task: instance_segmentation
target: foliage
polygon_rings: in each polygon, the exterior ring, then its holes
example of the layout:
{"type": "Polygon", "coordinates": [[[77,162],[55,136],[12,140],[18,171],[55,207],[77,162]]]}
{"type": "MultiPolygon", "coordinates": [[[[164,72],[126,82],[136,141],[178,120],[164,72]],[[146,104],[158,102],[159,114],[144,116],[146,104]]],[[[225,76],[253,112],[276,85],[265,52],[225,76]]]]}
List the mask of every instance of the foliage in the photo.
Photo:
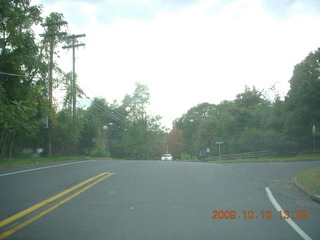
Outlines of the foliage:
{"type": "Polygon", "coordinates": [[[152,116],[148,114],[148,110],[150,95],[149,91],[147,86],[137,82],[135,90],[132,95],[126,95],[122,102],[122,105],[126,110],[128,114],[127,116],[128,124],[126,131],[125,138],[125,154],[128,158],[133,159],[140,159],[159,158],[163,152],[163,148],[156,148],[160,142],[163,147],[164,138],[163,133],[164,131],[161,126],[159,122],[161,118],[158,116],[152,116]]]}
{"type": "Polygon", "coordinates": [[[84,122],[82,134],[82,139],[80,144],[85,154],[91,155],[97,157],[109,157],[108,141],[108,137],[110,132],[110,128],[113,126],[114,121],[109,114],[112,113],[113,110],[107,103],[104,98],[95,98],[92,102],[89,108],[84,113],[83,118],[84,122]]]}
{"type": "Polygon", "coordinates": [[[53,150],[56,155],[61,155],[68,156],[77,155],[79,151],[80,133],[81,135],[83,125],[81,118],[73,119],[72,112],[68,109],[62,109],[58,114],[57,119],[53,127],[52,136],[52,143],[54,148],[53,150]]]}
{"type": "Polygon", "coordinates": [[[207,103],[203,103],[192,108],[185,114],[174,122],[174,127],[180,130],[183,135],[184,151],[190,154],[190,156],[199,155],[199,152],[210,148],[213,155],[218,155],[218,147],[216,142],[224,142],[222,147],[224,154],[265,150],[272,149],[280,151],[288,150],[292,148],[298,148],[293,138],[289,138],[284,132],[284,128],[286,112],[286,102],[282,101],[278,97],[272,102],[265,97],[265,95],[254,87],[252,89],[246,86],[244,92],[237,95],[235,100],[231,101],[224,101],[217,105],[207,103]]]}
{"type": "Polygon", "coordinates": [[[180,159],[182,158],[183,144],[183,138],[182,131],[175,128],[173,128],[170,132],[166,138],[166,143],[168,146],[168,151],[173,155],[174,159],[180,159]]]}
{"type": "Polygon", "coordinates": [[[318,50],[311,53],[300,63],[295,66],[292,78],[290,80],[290,89],[285,101],[286,107],[286,111],[288,114],[285,120],[285,130],[288,135],[292,137],[299,138],[300,142],[311,140],[311,131],[313,124],[319,128],[320,124],[320,113],[319,109],[320,103],[320,51],[318,50]]]}
{"type": "Polygon", "coordinates": [[[31,145],[38,141],[36,135],[41,132],[40,125],[37,116],[40,115],[38,103],[45,103],[42,93],[42,87],[41,82],[36,78],[41,71],[41,62],[39,59],[39,47],[36,42],[32,26],[38,24],[42,19],[40,15],[41,11],[41,6],[30,6],[30,1],[26,0],[20,1],[0,1],[0,10],[0,71],[12,73],[10,74],[0,74],[0,106],[1,110],[0,117],[0,157],[11,156],[13,152],[19,153],[25,145],[31,145]],[[30,141],[25,141],[27,137],[30,141]]]}
{"type": "MultiPolygon", "coordinates": [[[[27,150],[34,151],[45,146],[45,136],[47,121],[51,123],[50,135],[54,155],[84,155],[133,159],[158,159],[166,150],[166,145],[175,158],[181,158],[187,154],[192,158],[198,156],[200,151],[210,148],[213,155],[218,153],[217,142],[225,142],[222,146],[223,153],[233,153],[271,149],[280,151],[311,152],[313,137],[311,131],[312,125],[316,126],[315,142],[319,143],[320,110],[320,50],[312,52],[300,63],[296,65],[290,83],[290,90],[283,101],[273,85],[272,89],[275,99],[269,100],[265,92],[248,86],[231,101],[223,101],[219,104],[201,103],[191,108],[179,118],[174,121],[174,127],[169,133],[160,125],[161,116],[151,115],[149,110],[150,94],[147,86],[138,82],[133,93],[126,95],[121,103],[115,102],[109,103],[103,98],[94,98],[86,109],[76,109],[77,115],[72,113],[71,98],[73,90],[70,85],[71,73],[65,74],[60,70],[57,59],[63,36],[50,37],[53,33],[65,31],[65,26],[52,24],[64,20],[63,14],[54,12],[42,18],[42,7],[30,4],[29,0],[14,0],[12,1],[0,1],[0,143],[0,158],[8,158],[22,155],[27,150]],[[61,91],[65,94],[63,107],[52,105],[48,99],[47,83],[48,65],[51,61],[54,68],[54,87],[60,85],[61,91]],[[48,23],[44,28],[44,34],[40,42],[35,36],[32,28],[42,22],[48,23]],[[55,58],[50,61],[50,51],[52,44],[55,58]]],[[[84,92],[77,86],[77,97],[85,96],[84,92]]]]}

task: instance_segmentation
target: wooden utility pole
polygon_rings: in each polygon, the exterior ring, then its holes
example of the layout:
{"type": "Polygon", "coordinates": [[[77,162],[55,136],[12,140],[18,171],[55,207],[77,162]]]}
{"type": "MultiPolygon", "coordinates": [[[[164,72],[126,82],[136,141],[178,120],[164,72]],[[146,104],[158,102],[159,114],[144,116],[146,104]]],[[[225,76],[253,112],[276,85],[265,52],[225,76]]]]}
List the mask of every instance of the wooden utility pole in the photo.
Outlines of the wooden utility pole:
{"type": "MultiPolygon", "coordinates": [[[[53,32],[52,29],[50,33],[42,34],[40,35],[46,38],[50,38],[50,60],[49,64],[48,83],[48,93],[49,107],[50,111],[52,110],[53,96],[53,59],[54,41],[56,37],[61,36],[67,35],[67,33],[65,32],[53,32]]],[[[52,124],[50,113],[47,118],[46,131],[46,149],[45,153],[48,158],[52,155],[51,134],[52,124]]],[[[59,22],[46,23],[40,24],[44,27],[53,27],[58,26],[65,25],[68,23],[65,21],[61,21],[59,22]]]]}
{"type": "Polygon", "coordinates": [[[66,39],[71,39],[72,41],[72,45],[64,46],[61,48],[65,49],[72,48],[73,50],[73,58],[72,56],[73,62],[72,81],[72,107],[73,117],[75,120],[76,114],[76,96],[77,92],[76,88],[76,82],[75,63],[75,48],[81,46],[85,46],[85,44],[84,43],[76,44],[76,39],[81,37],[85,37],[87,35],[83,34],[78,34],[80,35],[71,35],[66,37],[66,39]]]}

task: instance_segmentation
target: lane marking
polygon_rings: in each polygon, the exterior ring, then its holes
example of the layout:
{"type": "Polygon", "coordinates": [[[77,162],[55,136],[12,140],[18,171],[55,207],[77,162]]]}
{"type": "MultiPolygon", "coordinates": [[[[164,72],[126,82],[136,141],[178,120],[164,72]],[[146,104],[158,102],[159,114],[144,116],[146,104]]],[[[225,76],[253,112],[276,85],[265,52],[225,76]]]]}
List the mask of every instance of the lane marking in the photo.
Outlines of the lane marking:
{"type": "Polygon", "coordinates": [[[69,165],[82,163],[86,163],[94,161],[98,161],[96,160],[90,160],[86,161],[82,161],[69,163],[60,164],[49,166],[36,168],[24,170],[8,173],[0,174],[0,177],[5,176],[21,173],[27,172],[40,170],[44,169],[57,167],[69,165]]]}
{"type": "MultiPolygon", "coordinates": [[[[21,223],[18,224],[13,226],[13,227],[6,231],[0,234],[0,239],[3,239],[11,235],[15,232],[21,229],[35,221],[65,203],[69,201],[80,194],[85,191],[107,178],[115,174],[115,172],[111,173],[107,174],[109,175],[104,176],[85,187],[74,193],[66,198],[59,201],[50,207],[37,214],[21,223]]],[[[97,176],[101,176],[103,174],[101,174],[97,176]]]]}
{"type": "Polygon", "coordinates": [[[105,172],[103,173],[98,175],[82,182],[73,187],[72,187],[41,202],[16,214],[0,222],[0,227],[2,227],[24,216],[38,209],[47,204],[52,202],[57,199],[69,193],[86,184],[104,175],[109,174],[105,172]]]}
{"type": "MultiPolygon", "coordinates": [[[[295,222],[290,218],[286,219],[285,219],[290,226],[304,239],[307,240],[312,240],[295,222]]],[[[281,211],[283,212],[283,210],[279,204],[274,197],[271,191],[268,187],[265,187],[265,189],[267,193],[268,197],[270,201],[278,212],[281,211]]]]}

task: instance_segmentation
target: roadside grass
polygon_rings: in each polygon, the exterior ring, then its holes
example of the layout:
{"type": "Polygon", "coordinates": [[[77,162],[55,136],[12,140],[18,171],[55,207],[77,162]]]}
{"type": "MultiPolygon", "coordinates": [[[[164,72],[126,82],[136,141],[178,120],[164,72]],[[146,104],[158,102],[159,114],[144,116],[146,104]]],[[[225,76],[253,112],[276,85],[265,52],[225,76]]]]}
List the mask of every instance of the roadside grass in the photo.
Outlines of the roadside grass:
{"type": "Polygon", "coordinates": [[[313,168],[300,173],[297,175],[296,180],[299,185],[304,188],[310,193],[316,195],[320,195],[320,167],[316,168],[313,168]]]}
{"type": "Polygon", "coordinates": [[[33,164],[51,162],[56,162],[74,160],[88,160],[88,157],[82,156],[68,156],[66,157],[54,157],[46,158],[42,157],[28,158],[18,158],[4,159],[0,159],[0,168],[6,168],[20,166],[29,164],[33,164]]]}
{"type": "MultiPolygon", "coordinates": [[[[129,159],[111,158],[98,157],[82,156],[67,156],[65,157],[54,157],[46,158],[42,157],[26,158],[18,158],[4,159],[0,159],[0,168],[7,168],[21,166],[31,164],[35,164],[51,162],[70,161],[75,160],[79,161],[84,160],[111,160],[118,161],[127,160],[129,159]]],[[[154,159],[153,161],[160,160],[158,159],[154,159]]]]}
{"type": "Polygon", "coordinates": [[[190,160],[190,155],[185,153],[182,153],[181,155],[181,159],[178,160],[190,160]]]}
{"type": "MultiPolygon", "coordinates": [[[[91,159],[98,160],[115,160],[117,161],[126,160],[128,159],[106,158],[91,157],[83,156],[68,156],[64,157],[56,157],[46,158],[42,157],[28,158],[18,158],[4,159],[0,159],[0,168],[6,168],[20,166],[29,164],[33,164],[51,162],[67,161],[74,160],[87,160],[91,159]]],[[[308,156],[298,156],[294,157],[274,158],[269,158],[249,159],[227,160],[222,160],[221,163],[225,163],[260,162],[275,162],[298,161],[320,161],[320,155],[316,156],[312,155],[308,156]]],[[[208,161],[211,163],[220,163],[220,159],[215,161],[208,161]]]]}
{"type": "Polygon", "coordinates": [[[256,158],[250,159],[246,159],[228,160],[222,160],[210,161],[208,162],[215,163],[232,163],[251,162],[279,162],[298,161],[308,161],[312,160],[315,161],[319,160],[320,162],[320,155],[314,155],[306,156],[306,155],[304,156],[285,157],[273,158],[260,158],[254,159],[256,158]]]}

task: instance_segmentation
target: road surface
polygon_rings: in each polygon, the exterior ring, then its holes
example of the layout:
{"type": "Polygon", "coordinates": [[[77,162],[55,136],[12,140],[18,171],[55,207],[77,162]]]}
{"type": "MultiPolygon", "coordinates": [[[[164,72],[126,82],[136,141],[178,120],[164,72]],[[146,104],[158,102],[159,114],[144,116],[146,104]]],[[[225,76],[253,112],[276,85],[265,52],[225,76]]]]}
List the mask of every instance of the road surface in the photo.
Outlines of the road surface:
{"type": "Polygon", "coordinates": [[[127,161],[83,161],[75,162],[40,164],[0,170],[0,239],[64,239],[68,240],[109,239],[129,240],[154,239],[320,239],[320,204],[312,202],[292,187],[291,180],[298,173],[307,169],[320,166],[320,162],[249,163],[223,164],[196,162],[127,161]]]}

